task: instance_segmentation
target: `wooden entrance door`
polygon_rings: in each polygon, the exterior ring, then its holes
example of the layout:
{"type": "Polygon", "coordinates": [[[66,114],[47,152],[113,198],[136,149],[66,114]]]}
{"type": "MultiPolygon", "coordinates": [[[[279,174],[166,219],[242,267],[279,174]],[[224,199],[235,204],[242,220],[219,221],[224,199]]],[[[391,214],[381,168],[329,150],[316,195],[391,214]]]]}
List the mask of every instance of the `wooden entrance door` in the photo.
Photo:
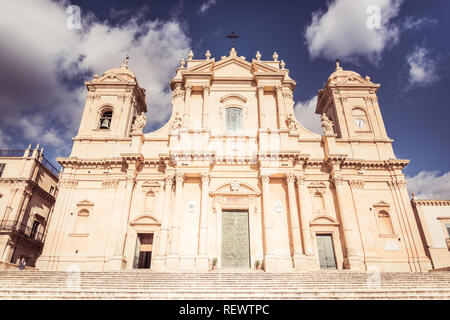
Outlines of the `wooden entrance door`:
{"type": "Polygon", "coordinates": [[[337,269],[336,264],[335,254],[332,239],[332,234],[316,234],[318,250],[320,265],[320,269],[337,269]]]}
{"type": "Polygon", "coordinates": [[[151,266],[152,249],[153,239],[153,233],[146,234],[138,234],[136,248],[135,259],[134,264],[134,268],[145,269],[149,269],[151,266]]]}
{"type": "Polygon", "coordinates": [[[250,261],[249,230],[248,211],[222,211],[222,243],[221,264],[222,268],[250,268],[250,261]]]}

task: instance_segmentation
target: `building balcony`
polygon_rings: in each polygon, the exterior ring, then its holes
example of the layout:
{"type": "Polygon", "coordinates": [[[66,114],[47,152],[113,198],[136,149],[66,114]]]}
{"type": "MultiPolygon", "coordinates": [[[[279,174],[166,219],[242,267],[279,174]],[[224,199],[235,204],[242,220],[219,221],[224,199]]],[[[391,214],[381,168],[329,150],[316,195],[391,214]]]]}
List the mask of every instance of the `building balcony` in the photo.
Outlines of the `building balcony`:
{"type": "Polygon", "coordinates": [[[18,224],[17,221],[11,220],[5,220],[0,223],[0,232],[8,232],[15,233],[20,236],[21,236],[30,240],[33,240],[42,243],[44,234],[43,232],[40,232],[25,224],[18,224]]]}

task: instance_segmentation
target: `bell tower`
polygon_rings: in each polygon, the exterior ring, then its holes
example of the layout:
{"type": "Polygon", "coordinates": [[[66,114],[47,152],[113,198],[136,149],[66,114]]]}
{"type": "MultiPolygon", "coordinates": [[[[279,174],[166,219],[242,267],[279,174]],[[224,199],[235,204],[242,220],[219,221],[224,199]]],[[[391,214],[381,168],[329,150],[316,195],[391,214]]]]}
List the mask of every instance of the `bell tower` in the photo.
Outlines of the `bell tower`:
{"type": "Polygon", "coordinates": [[[135,74],[128,69],[128,56],[123,65],[118,68],[107,70],[102,76],[94,75],[93,81],[85,82],[88,92],[87,99],[78,133],[74,140],[93,139],[118,139],[129,138],[133,122],[140,114],[148,112],[145,100],[145,89],[139,87],[135,74]]]}
{"type": "Polygon", "coordinates": [[[331,120],[333,124],[334,132],[337,136],[337,138],[350,139],[356,138],[364,140],[366,139],[389,140],[381,114],[376,93],[380,85],[372,83],[369,76],[363,78],[356,72],[342,69],[337,59],[336,64],[336,69],[329,77],[323,89],[319,90],[316,113],[321,115],[325,114],[327,118],[331,120]]]}

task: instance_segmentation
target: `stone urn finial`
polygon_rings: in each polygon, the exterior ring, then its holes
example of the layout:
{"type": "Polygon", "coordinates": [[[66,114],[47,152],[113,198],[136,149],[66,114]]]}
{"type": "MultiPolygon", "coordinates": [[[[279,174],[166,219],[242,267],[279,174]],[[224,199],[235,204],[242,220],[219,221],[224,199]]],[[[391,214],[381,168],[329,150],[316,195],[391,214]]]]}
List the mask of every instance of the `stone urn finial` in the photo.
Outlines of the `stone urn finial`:
{"type": "Polygon", "coordinates": [[[184,59],[181,59],[180,63],[180,67],[183,68],[185,67],[185,63],[186,63],[184,59]]]}
{"type": "Polygon", "coordinates": [[[192,60],[194,56],[193,52],[191,49],[188,54],[188,60],[192,60]]]}
{"type": "Polygon", "coordinates": [[[280,65],[282,70],[286,69],[285,68],[285,64],[286,65],[284,61],[285,60],[281,60],[281,61],[280,65]]]}
{"type": "Polygon", "coordinates": [[[205,54],[206,59],[208,59],[209,60],[211,56],[211,54],[209,50],[207,50],[205,54]]]}
{"type": "Polygon", "coordinates": [[[260,61],[261,57],[261,55],[259,51],[257,51],[256,56],[255,56],[257,61],[260,61]]]}
{"type": "Polygon", "coordinates": [[[274,61],[278,61],[278,57],[279,57],[277,53],[278,52],[274,52],[273,56],[272,56],[274,61]]]}

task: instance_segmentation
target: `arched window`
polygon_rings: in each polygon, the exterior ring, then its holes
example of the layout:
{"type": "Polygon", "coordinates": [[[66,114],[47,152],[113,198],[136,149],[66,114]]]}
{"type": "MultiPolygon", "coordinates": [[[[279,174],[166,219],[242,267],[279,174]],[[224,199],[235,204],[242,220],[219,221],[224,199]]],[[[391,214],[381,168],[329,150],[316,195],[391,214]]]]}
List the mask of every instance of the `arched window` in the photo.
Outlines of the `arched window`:
{"type": "Polygon", "coordinates": [[[322,194],[319,192],[315,192],[313,198],[313,210],[316,211],[323,211],[325,210],[324,201],[322,194]]]}
{"type": "Polygon", "coordinates": [[[89,212],[87,209],[83,209],[78,212],[76,219],[74,233],[79,234],[87,234],[89,231],[89,212]]]}
{"type": "Polygon", "coordinates": [[[378,212],[377,217],[378,217],[378,221],[380,234],[384,235],[388,234],[392,234],[394,233],[392,224],[391,219],[389,213],[383,210],[383,211],[378,212]]]}
{"type": "Polygon", "coordinates": [[[99,124],[99,129],[110,129],[111,125],[112,117],[113,113],[112,109],[108,108],[106,109],[104,109],[101,113],[99,124]]]}
{"type": "Polygon", "coordinates": [[[230,108],[226,108],[226,133],[229,134],[235,134],[242,133],[242,127],[243,123],[242,116],[242,110],[241,108],[233,107],[228,107],[230,108]]]}

